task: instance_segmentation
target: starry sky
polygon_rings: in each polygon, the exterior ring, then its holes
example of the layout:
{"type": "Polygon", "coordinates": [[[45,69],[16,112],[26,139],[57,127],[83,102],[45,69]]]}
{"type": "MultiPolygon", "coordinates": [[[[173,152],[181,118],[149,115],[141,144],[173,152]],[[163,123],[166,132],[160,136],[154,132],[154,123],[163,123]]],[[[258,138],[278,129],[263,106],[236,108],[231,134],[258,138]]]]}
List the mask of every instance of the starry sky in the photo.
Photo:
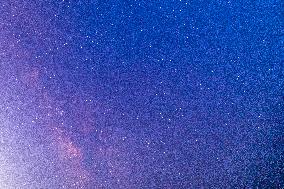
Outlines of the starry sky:
{"type": "Polygon", "coordinates": [[[107,189],[160,189],[237,188],[284,188],[284,100],[283,3],[279,0],[231,1],[181,0],[107,0],[1,0],[0,5],[0,189],[58,189],[62,188],[107,189]]]}

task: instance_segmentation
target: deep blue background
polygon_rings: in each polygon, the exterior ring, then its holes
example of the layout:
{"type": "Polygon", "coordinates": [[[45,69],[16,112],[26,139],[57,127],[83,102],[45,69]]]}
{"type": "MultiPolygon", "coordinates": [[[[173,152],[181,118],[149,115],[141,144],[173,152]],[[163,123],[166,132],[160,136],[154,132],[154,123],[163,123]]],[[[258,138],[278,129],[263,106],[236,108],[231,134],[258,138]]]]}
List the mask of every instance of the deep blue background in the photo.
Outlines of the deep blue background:
{"type": "MultiPolygon", "coordinates": [[[[272,0],[260,1],[176,1],[97,1],[93,0],[63,1],[31,1],[22,1],[4,2],[1,8],[2,36],[6,36],[14,45],[10,48],[6,45],[7,40],[1,39],[1,50],[10,53],[6,58],[1,60],[4,70],[1,85],[20,92],[11,95],[19,95],[18,100],[5,100],[9,107],[28,107],[22,113],[13,112],[12,121],[30,125],[27,120],[37,115],[39,119],[37,127],[27,126],[27,132],[37,130],[36,134],[49,139],[40,128],[48,128],[51,123],[62,130],[65,134],[82,152],[80,167],[88,173],[88,180],[81,187],[86,188],[236,188],[284,188],[283,157],[284,91],[283,38],[283,6],[280,1],[272,0]],[[19,79],[13,84],[3,82],[9,75],[19,79]],[[21,114],[23,121],[15,120],[21,114]],[[54,116],[47,116],[47,112],[53,112],[54,116]],[[15,105],[14,101],[23,105],[15,105]]],[[[74,187],[71,183],[76,180],[62,173],[59,177],[57,168],[54,173],[42,174],[51,180],[53,188],[74,187]]],[[[39,186],[37,182],[28,182],[27,188],[35,188],[39,186]]],[[[48,142],[43,142],[43,146],[48,146],[48,142]]],[[[26,140],[24,136],[20,136],[21,140],[26,140]]]]}

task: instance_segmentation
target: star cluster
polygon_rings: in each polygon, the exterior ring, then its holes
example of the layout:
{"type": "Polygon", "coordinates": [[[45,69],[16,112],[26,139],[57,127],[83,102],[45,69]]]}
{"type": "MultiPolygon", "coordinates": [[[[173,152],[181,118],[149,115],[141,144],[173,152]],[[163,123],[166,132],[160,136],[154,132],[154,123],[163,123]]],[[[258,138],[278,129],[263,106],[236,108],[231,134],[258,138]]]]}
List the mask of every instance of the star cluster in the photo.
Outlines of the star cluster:
{"type": "Polygon", "coordinates": [[[0,4],[0,188],[11,189],[55,189],[59,188],[112,189],[152,189],[165,188],[178,189],[201,188],[284,188],[283,170],[284,110],[283,17],[281,15],[281,1],[198,1],[176,0],[155,1],[135,0],[128,1],[64,0],[4,0],[0,4]]]}

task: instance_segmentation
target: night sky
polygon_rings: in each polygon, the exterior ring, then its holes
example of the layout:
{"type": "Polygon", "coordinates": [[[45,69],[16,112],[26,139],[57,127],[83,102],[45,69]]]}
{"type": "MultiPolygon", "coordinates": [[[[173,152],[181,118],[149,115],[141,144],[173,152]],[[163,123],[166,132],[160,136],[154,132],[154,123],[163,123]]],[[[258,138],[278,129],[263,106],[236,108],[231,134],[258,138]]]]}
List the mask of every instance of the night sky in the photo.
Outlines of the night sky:
{"type": "Polygon", "coordinates": [[[107,1],[93,0],[1,0],[0,5],[0,189],[58,189],[62,188],[77,189],[202,189],[251,188],[284,188],[284,53],[283,49],[284,33],[283,3],[279,0],[231,1],[181,0],[111,0],[107,1]]]}

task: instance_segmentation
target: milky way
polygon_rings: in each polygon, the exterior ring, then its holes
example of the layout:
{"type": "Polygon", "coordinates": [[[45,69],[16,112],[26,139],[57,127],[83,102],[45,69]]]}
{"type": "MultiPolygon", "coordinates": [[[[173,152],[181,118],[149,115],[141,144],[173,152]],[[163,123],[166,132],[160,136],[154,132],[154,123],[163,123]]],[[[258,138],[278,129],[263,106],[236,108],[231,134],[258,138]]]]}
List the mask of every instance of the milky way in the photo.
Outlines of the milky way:
{"type": "Polygon", "coordinates": [[[169,188],[174,189],[207,188],[284,188],[283,156],[284,94],[283,37],[283,21],[280,1],[258,1],[248,2],[220,1],[216,2],[196,1],[110,1],[106,2],[89,0],[84,1],[26,0],[3,0],[0,4],[0,189],[55,189],[59,188],[114,189],[169,188]]]}

